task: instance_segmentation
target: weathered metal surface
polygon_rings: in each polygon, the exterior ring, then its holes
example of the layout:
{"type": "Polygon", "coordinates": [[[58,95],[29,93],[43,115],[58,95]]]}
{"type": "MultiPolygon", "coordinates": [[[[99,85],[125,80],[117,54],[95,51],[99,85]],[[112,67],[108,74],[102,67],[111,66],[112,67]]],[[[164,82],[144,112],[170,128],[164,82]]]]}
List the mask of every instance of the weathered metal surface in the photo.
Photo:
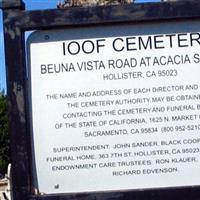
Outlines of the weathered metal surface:
{"type": "Polygon", "coordinates": [[[22,8],[23,9],[25,5],[22,1],[23,0],[1,0],[0,3],[0,8],[5,9],[18,8],[22,8]]]}
{"type": "Polygon", "coordinates": [[[199,200],[200,194],[199,188],[197,189],[192,188],[188,189],[181,189],[161,190],[156,190],[158,191],[152,190],[146,191],[133,191],[121,192],[101,193],[82,194],[70,195],[63,195],[55,196],[57,195],[51,196],[36,196],[29,199],[32,200],[81,200],[120,200],[118,199],[125,200],[173,200],[177,199],[186,200],[199,200]]]}
{"type": "Polygon", "coordinates": [[[176,20],[181,19],[192,19],[200,17],[199,9],[200,11],[200,4],[198,0],[191,0],[189,1],[170,2],[162,3],[157,3],[135,4],[126,5],[120,6],[106,6],[82,8],[75,7],[64,9],[43,10],[14,12],[14,9],[12,12],[8,12],[5,20],[5,24],[9,24],[13,27],[18,27],[24,30],[46,29],[59,28],[69,26],[78,26],[87,25],[117,23],[129,23],[149,21],[171,20],[174,19],[176,20]]]}
{"type": "MultiPolygon", "coordinates": [[[[11,147],[10,145],[11,153],[11,162],[13,166],[12,174],[13,188],[14,199],[26,199],[30,191],[29,188],[30,186],[29,177],[30,169],[29,171],[28,148],[28,142],[29,140],[27,136],[28,131],[27,130],[25,101],[26,99],[25,85],[26,77],[25,64],[24,41],[24,33],[19,28],[15,27],[10,28],[11,24],[4,24],[5,53],[6,60],[7,74],[8,104],[9,102],[9,130],[11,142],[11,147]]],[[[18,11],[8,10],[4,10],[3,15],[5,22],[9,13],[17,12],[18,11]]]]}
{"type": "Polygon", "coordinates": [[[67,195],[34,195],[32,192],[32,185],[31,178],[32,174],[31,165],[30,131],[29,130],[28,103],[26,91],[26,77],[24,32],[28,30],[43,29],[68,28],[76,26],[81,26],[106,25],[120,23],[125,23],[152,22],[168,20],[191,20],[200,19],[200,5],[199,0],[181,1],[177,2],[137,4],[118,6],[79,8],[56,9],[51,10],[26,11],[18,9],[23,7],[21,0],[10,0],[0,5],[3,9],[4,21],[4,27],[5,49],[7,72],[7,82],[9,101],[9,117],[10,125],[11,147],[11,151],[13,187],[14,200],[29,200],[76,200],[113,200],[117,199],[132,200],[169,200],[173,199],[190,200],[200,200],[200,191],[199,187],[193,188],[194,187],[187,188],[137,191],[98,193],[67,195]]]}

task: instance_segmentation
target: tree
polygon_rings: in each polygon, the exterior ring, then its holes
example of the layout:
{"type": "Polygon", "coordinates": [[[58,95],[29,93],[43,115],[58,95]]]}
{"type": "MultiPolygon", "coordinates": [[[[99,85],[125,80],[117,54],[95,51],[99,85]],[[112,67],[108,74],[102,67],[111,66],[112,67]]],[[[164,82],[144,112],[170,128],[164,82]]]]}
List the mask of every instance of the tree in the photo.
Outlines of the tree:
{"type": "Polygon", "coordinates": [[[7,166],[9,162],[9,145],[8,128],[8,113],[7,98],[4,92],[5,91],[0,91],[0,173],[2,174],[6,173],[7,169],[7,166]]]}
{"type": "Polygon", "coordinates": [[[77,6],[81,7],[94,6],[101,6],[110,5],[125,4],[132,3],[136,0],[62,0],[64,1],[60,1],[57,6],[59,8],[75,7],[77,6]]]}

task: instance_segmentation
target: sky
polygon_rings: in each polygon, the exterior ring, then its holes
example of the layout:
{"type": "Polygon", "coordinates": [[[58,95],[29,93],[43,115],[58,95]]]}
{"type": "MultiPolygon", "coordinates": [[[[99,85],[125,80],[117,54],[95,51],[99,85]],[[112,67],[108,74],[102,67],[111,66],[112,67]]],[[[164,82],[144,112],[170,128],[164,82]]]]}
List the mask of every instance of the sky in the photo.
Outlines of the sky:
{"type": "MultiPolygon", "coordinates": [[[[5,90],[6,92],[6,83],[5,66],[4,52],[3,37],[2,15],[2,11],[0,9],[0,91],[5,90]]],[[[47,9],[52,8],[56,8],[57,2],[58,4],[59,0],[24,0],[24,2],[26,6],[26,10],[47,9]]],[[[136,0],[135,2],[137,3],[152,2],[158,2],[161,0],[136,0]]],[[[62,3],[63,1],[64,0],[60,0],[62,3]]]]}

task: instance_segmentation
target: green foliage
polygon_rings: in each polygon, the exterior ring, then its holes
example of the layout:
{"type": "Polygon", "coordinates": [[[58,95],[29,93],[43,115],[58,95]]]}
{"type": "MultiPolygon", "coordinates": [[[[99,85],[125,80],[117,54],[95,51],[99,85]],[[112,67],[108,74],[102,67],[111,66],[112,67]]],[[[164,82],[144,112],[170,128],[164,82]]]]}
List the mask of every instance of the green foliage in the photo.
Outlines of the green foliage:
{"type": "Polygon", "coordinates": [[[6,95],[5,96],[4,91],[0,92],[0,173],[6,173],[7,169],[7,166],[9,162],[9,145],[8,128],[8,111],[6,95]]]}

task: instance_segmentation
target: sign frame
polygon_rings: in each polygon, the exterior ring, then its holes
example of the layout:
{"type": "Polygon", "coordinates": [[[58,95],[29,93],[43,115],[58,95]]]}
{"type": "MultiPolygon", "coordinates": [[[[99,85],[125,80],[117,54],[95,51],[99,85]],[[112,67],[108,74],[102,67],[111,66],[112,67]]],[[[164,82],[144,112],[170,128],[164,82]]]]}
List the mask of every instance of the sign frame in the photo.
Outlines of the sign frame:
{"type": "Polygon", "coordinates": [[[157,22],[193,20],[200,20],[200,2],[196,0],[159,3],[151,3],[96,7],[82,8],[77,7],[62,9],[42,10],[28,11],[24,10],[24,3],[20,0],[9,0],[4,2],[0,5],[3,10],[4,29],[5,51],[7,74],[7,83],[9,107],[9,132],[11,140],[12,183],[13,183],[12,191],[14,200],[53,200],[58,199],[62,200],[73,199],[114,199],[118,200],[123,199],[142,199],[140,200],[150,199],[155,200],[160,199],[165,200],[170,199],[186,199],[195,200],[200,198],[200,186],[194,187],[171,188],[142,190],[135,190],[111,192],[84,193],[72,194],[60,194],[52,195],[38,194],[33,185],[33,177],[31,145],[30,123],[29,112],[28,89],[26,77],[27,72],[26,69],[25,36],[25,32],[35,30],[57,29],[62,28],[69,29],[72,27],[86,27],[103,25],[107,26],[117,24],[132,24],[157,22]]]}

